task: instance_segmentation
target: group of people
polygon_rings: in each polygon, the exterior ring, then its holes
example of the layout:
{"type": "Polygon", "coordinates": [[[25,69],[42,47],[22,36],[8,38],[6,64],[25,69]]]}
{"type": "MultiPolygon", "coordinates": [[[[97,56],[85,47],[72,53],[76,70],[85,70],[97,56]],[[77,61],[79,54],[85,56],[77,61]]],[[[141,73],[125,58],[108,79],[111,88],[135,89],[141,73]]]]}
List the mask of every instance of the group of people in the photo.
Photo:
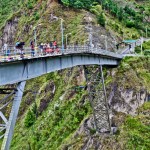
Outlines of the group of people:
{"type": "Polygon", "coordinates": [[[40,54],[43,55],[45,54],[54,52],[56,49],[57,53],[59,50],[58,49],[57,42],[55,41],[48,43],[41,43],[39,46],[39,47],[36,47],[34,41],[32,41],[30,42],[31,52],[31,57],[34,57],[35,55],[35,50],[36,52],[38,48],[40,49],[40,54]]]}
{"type": "Polygon", "coordinates": [[[58,49],[57,43],[58,42],[54,41],[49,43],[43,43],[45,44],[41,43],[39,47],[42,55],[48,53],[53,52],[55,52],[53,51],[58,49]]]}
{"type": "MultiPolygon", "coordinates": [[[[31,57],[32,57],[36,56],[34,55],[38,53],[38,54],[43,55],[49,53],[54,53],[52,52],[56,51],[58,52],[59,50],[58,49],[57,42],[55,41],[48,43],[44,43],[44,44],[42,43],[38,46],[37,47],[34,41],[31,41],[30,44],[30,48],[29,52],[31,53],[31,57]],[[40,51],[37,50],[39,49],[40,51]]],[[[2,52],[4,56],[8,56],[8,58],[11,58],[11,54],[14,55],[18,55],[19,53],[20,57],[20,58],[24,58],[24,54],[26,53],[24,49],[25,42],[18,42],[20,41],[16,42],[15,46],[13,45],[14,46],[9,45],[6,43],[5,42],[2,48],[2,52]]]]}

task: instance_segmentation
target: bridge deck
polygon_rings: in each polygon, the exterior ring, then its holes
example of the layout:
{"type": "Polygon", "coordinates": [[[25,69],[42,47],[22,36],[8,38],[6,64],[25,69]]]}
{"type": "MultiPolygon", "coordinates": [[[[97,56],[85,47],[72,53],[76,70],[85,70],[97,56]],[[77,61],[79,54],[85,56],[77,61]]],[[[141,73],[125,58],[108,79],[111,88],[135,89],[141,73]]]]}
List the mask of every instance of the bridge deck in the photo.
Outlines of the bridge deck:
{"type": "Polygon", "coordinates": [[[80,65],[92,65],[96,64],[101,65],[107,65],[111,66],[118,65],[119,61],[122,59],[122,55],[119,55],[111,52],[105,51],[91,50],[91,49],[87,51],[82,49],[82,51],[73,51],[65,50],[58,54],[54,55],[39,56],[27,58],[19,60],[20,59],[14,60],[14,59],[10,61],[2,61],[0,64],[0,85],[13,84],[22,81],[37,77],[47,73],[54,72],[54,71],[63,69],[80,65]]]}

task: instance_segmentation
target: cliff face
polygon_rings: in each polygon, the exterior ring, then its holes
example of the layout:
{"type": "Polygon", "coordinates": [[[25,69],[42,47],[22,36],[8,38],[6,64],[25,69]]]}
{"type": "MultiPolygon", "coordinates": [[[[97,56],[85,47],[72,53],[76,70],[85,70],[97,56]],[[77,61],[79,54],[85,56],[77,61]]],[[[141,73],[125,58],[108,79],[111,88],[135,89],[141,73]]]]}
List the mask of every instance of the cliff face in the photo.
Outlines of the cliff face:
{"type": "Polygon", "coordinates": [[[10,45],[14,44],[15,39],[16,37],[15,36],[17,32],[18,20],[18,19],[16,16],[15,18],[7,22],[3,30],[2,35],[0,39],[0,46],[1,48],[4,43],[8,43],[10,45]]]}
{"type": "Polygon", "coordinates": [[[128,58],[127,60],[123,61],[119,68],[119,71],[117,72],[113,71],[113,75],[114,81],[112,85],[111,83],[111,92],[109,98],[109,103],[114,110],[125,113],[135,115],[137,108],[143,104],[144,102],[148,100],[150,91],[150,87],[149,82],[150,76],[149,71],[150,73],[150,68],[148,65],[150,62],[150,61],[149,57],[145,58],[144,57],[142,58],[128,58]],[[136,61],[140,60],[139,61],[139,62],[136,61]]]}

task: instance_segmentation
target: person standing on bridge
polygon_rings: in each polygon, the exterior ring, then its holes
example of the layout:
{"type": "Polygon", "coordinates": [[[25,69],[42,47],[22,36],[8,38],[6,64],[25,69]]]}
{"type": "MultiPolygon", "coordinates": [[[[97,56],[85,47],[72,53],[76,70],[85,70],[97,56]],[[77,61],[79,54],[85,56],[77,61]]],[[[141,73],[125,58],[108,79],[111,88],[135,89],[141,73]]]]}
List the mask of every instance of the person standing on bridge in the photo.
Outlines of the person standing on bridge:
{"type": "Polygon", "coordinates": [[[43,55],[43,45],[45,44],[41,43],[39,47],[41,52],[41,55],[43,55]]]}
{"type": "Polygon", "coordinates": [[[4,43],[3,49],[3,53],[6,55],[7,55],[7,51],[8,47],[7,43],[4,43]]]}
{"type": "Polygon", "coordinates": [[[78,41],[76,41],[74,45],[74,50],[77,51],[78,47],[78,41]]]}
{"type": "Polygon", "coordinates": [[[52,40],[49,44],[51,49],[53,49],[53,43],[52,40]]]}
{"type": "Polygon", "coordinates": [[[34,50],[35,52],[34,47],[35,49],[34,42],[32,40],[30,44],[31,50],[31,57],[34,57],[34,52],[35,54],[34,50]]]}
{"type": "Polygon", "coordinates": [[[54,51],[57,47],[57,42],[55,41],[54,40],[53,45],[54,51]]]}

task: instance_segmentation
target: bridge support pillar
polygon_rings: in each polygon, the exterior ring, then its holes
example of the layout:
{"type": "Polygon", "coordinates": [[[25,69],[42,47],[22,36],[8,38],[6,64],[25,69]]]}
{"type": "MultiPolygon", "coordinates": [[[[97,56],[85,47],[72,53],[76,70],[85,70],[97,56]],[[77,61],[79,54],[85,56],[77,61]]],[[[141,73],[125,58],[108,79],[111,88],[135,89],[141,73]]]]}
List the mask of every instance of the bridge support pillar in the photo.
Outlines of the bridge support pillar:
{"type": "Polygon", "coordinates": [[[98,67],[94,67],[94,65],[92,68],[88,67],[84,67],[85,75],[87,82],[88,91],[89,95],[89,99],[93,110],[94,119],[96,127],[96,129],[99,133],[103,133],[110,132],[111,130],[111,125],[109,115],[109,110],[107,100],[106,91],[104,82],[104,78],[103,73],[102,66],[98,67]]]}
{"type": "Polygon", "coordinates": [[[21,101],[23,94],[24,89],[26,81],[24,81],[19,83],[18,82],[17,88],[15,94],[15,96],[13,102],[11,111],[8,122],[6,124],[6,130],[3,141],[2,145],[1,150],[9,150],[12,138],[15,125],[19,109],[21,101]]]}

